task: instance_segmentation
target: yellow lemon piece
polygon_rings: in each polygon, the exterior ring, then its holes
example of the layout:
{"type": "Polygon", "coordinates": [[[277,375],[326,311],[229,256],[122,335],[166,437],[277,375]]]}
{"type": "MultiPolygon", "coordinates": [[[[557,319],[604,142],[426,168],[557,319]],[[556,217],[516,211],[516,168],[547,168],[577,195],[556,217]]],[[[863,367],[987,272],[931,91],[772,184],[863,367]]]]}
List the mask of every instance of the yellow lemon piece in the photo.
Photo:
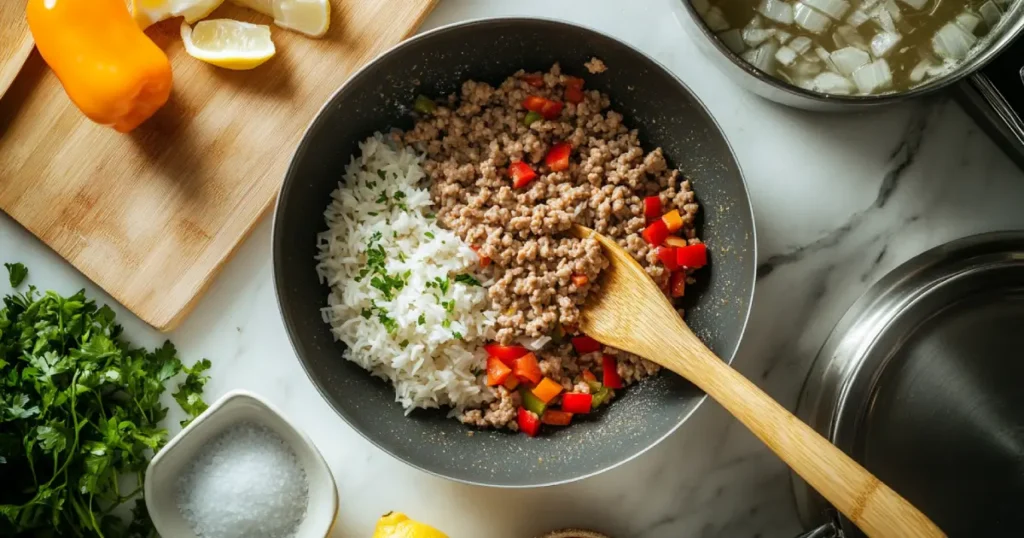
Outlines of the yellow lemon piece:
{"type": "Polygon", "coordinates": [[[330,0],[230,0],[235,4],[245,7],[274,18],[274,23],[278,26],[296,31],[312,37],[321,37],[328,31],[330,23],[330,0]]]}
{"type": "Polygon", "coordinates": [[[247,70],[257,67],[274,56],[276,51],[272,41],[269,26],[252,24],[228,19],[203,20],[192,27],[182,22],[181,35],[186,52],[193,57],[216,66],[234,70],[247,70]]]}
{"type": "Polygon", "coordinates": [[[224,0],[131,0],[131,10],[134,19],[139,23],[140,27],[145,28],[159,21],[181,16],[185,18],[185,21],[191,24],[206,17],[222,4],[224,0]]]}
{"type": "Polygon", "coordinates": [[[448,538],[447,535],[428,525],[409,519],[405,514],[398,512],[390,512],[379,519],[374,533],[372,538],[448,538]]]}

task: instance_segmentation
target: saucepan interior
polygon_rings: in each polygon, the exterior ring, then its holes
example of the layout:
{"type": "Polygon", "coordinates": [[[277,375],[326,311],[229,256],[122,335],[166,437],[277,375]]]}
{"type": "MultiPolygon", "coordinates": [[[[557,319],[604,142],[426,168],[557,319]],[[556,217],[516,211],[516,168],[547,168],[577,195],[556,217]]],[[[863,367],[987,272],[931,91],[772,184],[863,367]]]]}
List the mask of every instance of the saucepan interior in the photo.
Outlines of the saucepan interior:
{"type": "Polygon", "coordinates": [[[406,417],[388,385],[342,358],[343,345],[335,341],[318,310],[326,304],[328,289],[318,281],[314,266],[317,234],[327,228],[321,215],[359,141],[378,131],[410,127],[409,105],[418,94],[436,96],[457,92],[462,81],[470,78],[496,84],[518,69],[545,70],[557,61],[567,73],[585,77],[587,87],[605,91],[647,148],[661,146],[672,164],[690,176],[702,208],[698,231],[710,246],[712,260],[696,287],[687,290],[687,320],[699,336],[723,359],[730,362],[738,347],[751,303],[756,259],[753,219],[741,171],[723,134],[703,105],[680,80],[648,57],[621,42],[591,30],[559,22],[533,19],[490,19],[445,27],[408,40],[365,67],[334,95],[313,122],[297,150],[285,180],[276,210],[273,237],[275,285],[285,325],[300,361],[324,397],[347,422],[377,446],[409,464],[438,475],[470,483],[511,487],[534,486],[565,482],[600,472],[635,457],[677,429],[705,397],[680,377],[666,373],[630,388],[605,410],[569,427],[535,438],[501,432],[471,431],[441,411],[417,411],[406,417]],[[593,56],[602,59],[610,69],[599,76],[587,73],[583,64],[593,56]]]}

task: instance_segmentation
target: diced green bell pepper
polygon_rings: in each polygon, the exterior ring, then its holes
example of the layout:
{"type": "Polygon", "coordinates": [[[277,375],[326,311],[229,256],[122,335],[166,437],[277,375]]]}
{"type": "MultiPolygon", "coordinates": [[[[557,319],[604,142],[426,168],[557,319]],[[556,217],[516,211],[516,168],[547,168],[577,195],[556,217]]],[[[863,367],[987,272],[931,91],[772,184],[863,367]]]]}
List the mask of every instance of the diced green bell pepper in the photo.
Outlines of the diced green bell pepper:
{"type": "Polygon", "coordinates": [[[533,394],[531,390],[525,387],[520,387],[520,393],[522,402],[522,406],[528,410],[533,412],[539,416],[543,415],[546,408],[546,404],[533,394]]]}
{"type": "Polygon", "coordinates": [[[423,95],[418,95],[415,100],[413,106],[414,110],[420,113],[427,114],[433,114],[436,109],[436,104],[429,98],[423,95]]]}
{"type": "Polygon", "coordinates": [[[531,111],[526,114],[522,123],[528,127],[533,123],[542,119],[543,119],[543,115],[535,111],[531,111]]]}
{"type": "Polygon", "coordinates": [[[592,393],[592,399],[591,408],[596,409],[608,400],[612,394],[612,390],[606,387],[601,387],[596,393],[592,393]]]}

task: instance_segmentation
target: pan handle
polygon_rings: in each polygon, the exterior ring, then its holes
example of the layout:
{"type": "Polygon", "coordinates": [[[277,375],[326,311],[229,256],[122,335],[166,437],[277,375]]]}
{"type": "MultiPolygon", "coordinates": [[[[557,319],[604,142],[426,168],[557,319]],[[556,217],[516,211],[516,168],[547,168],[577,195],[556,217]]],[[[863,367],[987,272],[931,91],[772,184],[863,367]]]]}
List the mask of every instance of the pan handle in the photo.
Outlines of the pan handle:
{"type": "Polygon", "coordinates": [[[797,538],[842,538],[842,533],[832,521],[830,521],[812,530],[798,536],[797,538]]]}

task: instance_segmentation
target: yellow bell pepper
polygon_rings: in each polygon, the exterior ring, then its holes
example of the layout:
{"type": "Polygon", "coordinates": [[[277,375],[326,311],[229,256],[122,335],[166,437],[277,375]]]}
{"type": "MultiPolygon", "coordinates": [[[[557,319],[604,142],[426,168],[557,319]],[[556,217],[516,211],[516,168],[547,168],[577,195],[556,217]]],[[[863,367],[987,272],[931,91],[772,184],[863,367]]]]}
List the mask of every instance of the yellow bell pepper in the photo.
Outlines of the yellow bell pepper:
{"type": "Polygon", "coordinates": [[[27,21],[40,54],[57,76],[71,100],[90,119],[124,133],[131,131],[155,113],[169,99],[172,83],[171,66],[166,54],[141,30],[133,19],[124,0],[28,0],[26,9],[27,21]]]}

